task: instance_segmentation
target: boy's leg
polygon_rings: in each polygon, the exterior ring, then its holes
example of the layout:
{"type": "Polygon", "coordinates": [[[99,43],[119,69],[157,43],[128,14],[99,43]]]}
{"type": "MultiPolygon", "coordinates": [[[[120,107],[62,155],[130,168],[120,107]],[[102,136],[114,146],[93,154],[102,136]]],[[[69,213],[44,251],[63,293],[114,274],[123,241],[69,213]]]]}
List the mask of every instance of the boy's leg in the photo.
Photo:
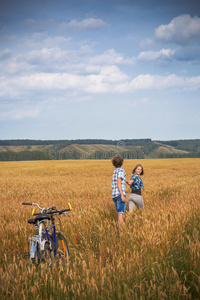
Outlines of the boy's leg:
{"type": "Polygon", "coordinates": [[[124,216],[126,204],[126,202],[122,202],[121,197],[121,195],[118,196],[114,198],[113,199],[115,206],[117,210],[118,215],[117,220],[119,227],[121,227],[121,224],[122,226],[124,220],[124,216]]]}
{"type": "Polygon", "coordinates": [[[119,199],[119,203],[118,218],[118,224],[120,228],[121,228],[124,221],[124,217],[126,205],[126,202],[122,202],[121,197],[120,195],[119,199]]]}
{"type": "Polygon", "coordinates": [[[118,222],[119,226],[123,224],[124,214],[122,213],[118,213],[118,222]]]}

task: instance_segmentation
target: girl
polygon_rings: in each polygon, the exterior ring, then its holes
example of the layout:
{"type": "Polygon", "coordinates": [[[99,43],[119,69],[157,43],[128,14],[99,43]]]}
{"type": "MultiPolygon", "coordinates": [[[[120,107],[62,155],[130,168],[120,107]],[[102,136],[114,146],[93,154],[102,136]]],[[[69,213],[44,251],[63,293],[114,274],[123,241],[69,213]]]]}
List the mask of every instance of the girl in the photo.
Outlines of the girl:
{"type": "Polygon", "coordinates": [[[143,175],[144,173],[142,165],[138,164],[137,164],[133,170],[133,174],[130,179],[129,181],[126,181],[128,185],[130,185],[131,190],[132,188],[131,194],[128,200],[129,202],[129,212],[132,213],[136,205],[139,208],[143,208],[144,206],[143,198],[142,197],[141,193],[141,189],[144,188],[143,183],[140,177],[140,175],[143,175]]]}

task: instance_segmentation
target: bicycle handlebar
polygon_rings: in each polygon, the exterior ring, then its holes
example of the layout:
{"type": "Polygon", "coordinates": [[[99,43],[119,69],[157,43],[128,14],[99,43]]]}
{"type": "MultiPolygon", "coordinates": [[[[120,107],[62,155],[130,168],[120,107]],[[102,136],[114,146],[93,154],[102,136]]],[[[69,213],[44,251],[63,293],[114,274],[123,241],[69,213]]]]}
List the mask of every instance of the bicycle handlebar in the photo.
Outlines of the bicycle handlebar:
{"type": "Polygon", "coordinates": [[[41,207],[36,203],[27,203],[23,202],[22,205],[32,205],[36,206],[43,211],[44,210],[46,209],[41,207]]]}
{"type": "Polygon", "coordinates": [[[60,214],[65,213],[71,211],[71,209],[61,209],[63,210],[59,210],[58,213],[60,214]]]}
{"type": "MultiPolygon", "coordinates": [[[[64,210],[59,210],[53,211],[45,212],[45,214],[50,214],[48,215],[57,214],[55,213],[61,214],[66,213],[70,211],[70,209],[62,209],[64,210]]],[[[33,216],[41,215],[41,213],[34,213],[33,216]]]]}
{"type": "Polygon", "coordinates": [[[71,211],[71,206],[69,203],[70,208],[69,209],[65,209],[59,210],[54,206],[52,206],[47,209],[41,207],[36,203],[29,203],[23,202],[22,205],[33,205],[38,207],[42,212],[38,214],[36,212],[36,214],[34,213],[33,215],[39,215],[44,212],[47,214],[51,214],[58,213],[60,214],[71,211]],[[53,211],[48,211],[50,210],[55,210],[53,211]]]}

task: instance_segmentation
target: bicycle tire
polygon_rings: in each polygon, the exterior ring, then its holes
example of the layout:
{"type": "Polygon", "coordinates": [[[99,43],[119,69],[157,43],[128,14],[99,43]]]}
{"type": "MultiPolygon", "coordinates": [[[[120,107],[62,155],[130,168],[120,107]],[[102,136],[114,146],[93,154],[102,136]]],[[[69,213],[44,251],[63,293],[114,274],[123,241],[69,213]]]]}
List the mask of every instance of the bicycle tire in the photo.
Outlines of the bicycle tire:
{"type": "Polygon", "coordinates": [[[44,251],[41,252],[43,252],[42,255],[43,253],[42,258],[42,264],[43,262],[47,264],[47,268],[48,267],[50,268],[52,265],[54,261],[54,257],[53,252],[52,250],[51,252],[50,243],[46,242],[44,251]]]}
{"type": "Polygon", "coordinates": [[[69,256],[70,258],[69,250],[67,242],[65,238],[61,232],[57,232],[56,235],[56,241],[57,239],[56,246],[57,253],[56,256],[57,266],[60,267],[66,267],[64,266],[69,265],[69,256]]]}

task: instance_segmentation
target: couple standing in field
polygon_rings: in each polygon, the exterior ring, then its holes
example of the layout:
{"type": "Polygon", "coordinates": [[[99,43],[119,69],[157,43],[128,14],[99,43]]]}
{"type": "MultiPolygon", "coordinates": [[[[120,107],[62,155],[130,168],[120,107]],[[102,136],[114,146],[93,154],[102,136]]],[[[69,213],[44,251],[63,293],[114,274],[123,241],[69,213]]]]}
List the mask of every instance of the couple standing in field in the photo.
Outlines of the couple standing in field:
{"type": "Polygon", "coordinates": [[[143,172],[143,167],[139,164],[137,164],[133,170],[133,174],[130,179],[131,180],[126,181],[126,174],[124,169],[122,168],[123,164],[123,158],[119,155],[117,155],[112,158],[112,163],[115,168],[116,168],[113,173],[112,182],[112,198],[114,202],[118,215],[118,224],[122,224],[125,212],[126,204],[126,183],[130,186],[131,190],[131,195],[130,195],[128,200],[129,204],[129,212],[131,215],[136,205],[137,207],[138,208],[143,208],[144,204],[143,199],[141,193],[141,189],[144,188],[143,183],[139,175],[143,175],[144,171],[143,172]]]}

